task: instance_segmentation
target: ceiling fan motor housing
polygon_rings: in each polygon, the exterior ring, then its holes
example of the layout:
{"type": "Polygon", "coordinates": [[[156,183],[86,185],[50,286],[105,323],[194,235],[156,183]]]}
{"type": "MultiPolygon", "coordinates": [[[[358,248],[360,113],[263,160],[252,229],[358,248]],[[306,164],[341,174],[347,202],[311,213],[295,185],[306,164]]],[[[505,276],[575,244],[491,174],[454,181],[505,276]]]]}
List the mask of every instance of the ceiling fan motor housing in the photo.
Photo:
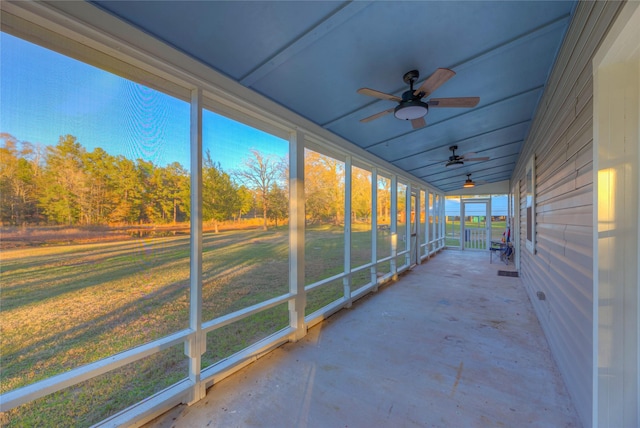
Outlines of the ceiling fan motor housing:
{"type": "Polygon", "coordinates": [[[446,164],[445,166],[448,167],[452,166],[456,166],[456,165],[460,166],[464,165],[464,162],[462,160],[458,159],[450,159],[446,164]]]}
{"type": "Polygon", "coordinates": [[[449,161],[446,163],[445,167],[448,167],[457,165],[459,166],[464,165],[464,163],[461,157],[455,154],[455,150],[459,149],[458,148],[457,145],[454,145],[449,147],[449,151],[450,149],[452,151],[452,155],[449,157],[449,161]]]}

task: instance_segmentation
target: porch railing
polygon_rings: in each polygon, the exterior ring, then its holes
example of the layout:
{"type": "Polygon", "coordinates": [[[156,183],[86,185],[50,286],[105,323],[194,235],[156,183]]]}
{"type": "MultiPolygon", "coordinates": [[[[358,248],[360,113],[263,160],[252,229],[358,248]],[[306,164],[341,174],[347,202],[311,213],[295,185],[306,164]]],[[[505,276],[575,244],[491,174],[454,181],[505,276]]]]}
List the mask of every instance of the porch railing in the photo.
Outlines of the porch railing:
{"type": "Polygon", "coordinates": [[[487,233],[485,228],[469,228],[465,229],[464,244],[464,249],[473,249],[482,250],[487,249],[487,233]]]}

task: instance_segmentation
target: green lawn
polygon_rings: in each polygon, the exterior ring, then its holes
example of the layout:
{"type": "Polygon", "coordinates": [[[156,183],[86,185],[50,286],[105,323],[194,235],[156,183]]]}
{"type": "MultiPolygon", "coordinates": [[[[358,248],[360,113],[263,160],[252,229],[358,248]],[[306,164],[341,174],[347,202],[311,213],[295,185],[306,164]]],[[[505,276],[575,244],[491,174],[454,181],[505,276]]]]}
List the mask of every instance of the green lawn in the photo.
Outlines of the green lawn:
{"type": "MultiPolygon", "coordinates": [[[[188,327],[190,239],[185,235],[111,242],[21,248],[2,251],[2,304],[0,313],[2,361],[0,391],[6,392],[123,351],[188,327]]],[[[288,292],[288,229],[280,229],[225,232],[203,236],[203,320],[209,320],[288,292]]],[[[22,406],[0,416],[1,426],[89,426],[187,376],[187,361],[180,345],[112,372],[22,406]]],[[[207,350],[203,357],[203,367],[225,358],[266,336],[288,326],[288,309],[286,303],[210,333],[207,338],[207,350]]],[[[308,227],[305,258],[307,284],[343,271],[344,238],[341,226],[308,227]]],[[[368,263],[371,257],[371,239],[369,225],[354,226],[352,234],[352,267],[368,263]]],[[[342,281],[309,292],[306,314],[319,309],[342,295],[342,281]]],[[[354,276],[354,289],[367,283],[368,269],[354,276]]],[[[384,257],[389,232],[380,231],[380,247],[384,257]]]]}
{"type": "MultiPolygon", "coordinates": [[[[449,246],[458,247],[460,246],[460,230],[461,226],[459,220],[447,220],[445,227],[445,245],[449,246]]],[[[500,240],[506,227],[506,221],[495,221],[491,222],[492,234],[491,240],[500,240]]],[[[484,224],[477,226],[472,223],[467,223],[466,228],[484,227],[484,224]]]]}

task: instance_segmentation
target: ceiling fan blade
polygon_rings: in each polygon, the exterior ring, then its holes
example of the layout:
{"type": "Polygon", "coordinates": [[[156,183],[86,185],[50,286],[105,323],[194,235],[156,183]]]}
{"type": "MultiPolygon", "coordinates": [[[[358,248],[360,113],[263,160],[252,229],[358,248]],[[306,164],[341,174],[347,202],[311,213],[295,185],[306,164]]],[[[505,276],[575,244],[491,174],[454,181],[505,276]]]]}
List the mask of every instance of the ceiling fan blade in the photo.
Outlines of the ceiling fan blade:
{"type": "Polygon", "coordinates": [[[364,95],[371,96],[376,98],[394,101],[398,102],[402,101],[402,98],[375,90],[368,88],[361,88],[357,90],[357,93],[364,95]]]}
{"type": "Polygon", "coordinates": [[[490,157],[486,157],[470,158],[466,158],[466,157],[462,159],[464,162],[479,161],[485,161],[490,160],[490,157]]]}
{"type": "Polygon", "coordinates": [[[424,93],[423,97],[429,96],[432,93],[443,84],[456,74],[453,70],[442,68],[438,68],[434,73],[425,80],[419,88],[414,91],[414,95],[418,96],[417,95],[421,93],[424,93]]]}
{"type": "Polygon", "coordinates": [[[359,121],[364,123],[372,121],[387,114],[394,112],[394,108],[389,108],[391,109],[388,109],[370,116],[362,119],[359,121]]]}
{"type": "Polygon", "coordinates": [[[466,108],[475,107],[479,103],[480,99],[479,97],[459,97],[455,98],[433,98],[428,101],[429,107],[468,107],[466,108]]]}
{"type": "Polygon", "coordinates": [[[413,129],[418,129],[423,127],[426,126],[426,122],[424,118],[425,117],[419,117],[421,118],[413,119],[411,121],[413,129]]]}

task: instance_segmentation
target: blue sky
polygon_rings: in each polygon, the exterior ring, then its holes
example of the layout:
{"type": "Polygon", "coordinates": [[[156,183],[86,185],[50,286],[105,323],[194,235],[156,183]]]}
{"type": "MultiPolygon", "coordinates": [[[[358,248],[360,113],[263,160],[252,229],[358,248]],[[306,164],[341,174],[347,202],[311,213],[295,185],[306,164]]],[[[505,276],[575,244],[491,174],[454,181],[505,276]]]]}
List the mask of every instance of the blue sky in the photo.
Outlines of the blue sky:
{"type": "MultiPolygon", "coordinates": [[[[4,33],[0,33],[0,132],[9,133],[19,140],[46,145],[56,145],[61,135],[72,134],[89,152],[99,146],[112,155],[123,155],[132,159],[141,158],[161,166],[177,161],[189,170],[189,107],[188,103],[4,33]]],[[[287,155],[288,143],[281,139],[210,112],[203,114],[203,146],[211,151],[212,158],[226,170],[240,168],[251,148],[281,156],[287,155]]]]}
{"type": "MultiPolygon", "coordinates": [[[[507,195],[493,195],[491,198],[491,210],[493,216],[508,216],[508,200],[507,195]]],[[[460,199],[445,199],[445,216],[460,216],[460,199]]],[[[468,215],[484,215],[486,212],[486,207],[482,204],[467,205],[465,212],[468,215]]]]}

